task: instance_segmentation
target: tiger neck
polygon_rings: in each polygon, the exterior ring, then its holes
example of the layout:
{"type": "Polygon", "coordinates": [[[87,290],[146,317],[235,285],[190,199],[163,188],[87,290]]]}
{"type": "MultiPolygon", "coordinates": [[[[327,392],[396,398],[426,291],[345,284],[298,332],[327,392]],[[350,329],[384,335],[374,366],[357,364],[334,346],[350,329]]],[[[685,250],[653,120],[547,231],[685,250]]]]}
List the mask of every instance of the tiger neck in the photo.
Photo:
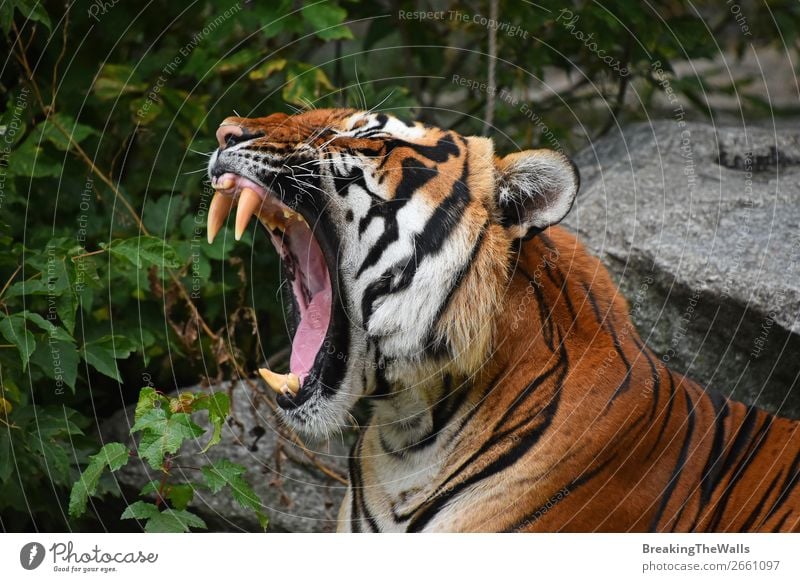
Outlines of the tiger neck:
{"type": "Polygon", "coordinates": [[[403,462],[413,462],[420,452],[435,454],[437,459],[446,457],[457,443],[459,451],[467,440],[482,443],[498,435],[509,434],[531,422],[550,422],[558,415],[567,415],[575,427],[602,416],[608,406],[635,407],[659,405],[649,393],[638,393],[640,381],[650,373],[645,359],[635,355],[645,349],[630,320],[626,303],[603,266],[570,234],[561,228],[552,228],[523,244],[511,261],[508,284],[495,318],[494,340],[479,368],[467,375],[426,373],[408,383],[394,382],[389,397],[374,403],[371,428],[380,439],[382,451],[403,462]],[[610,354],[598,369],[597,362],[599,354],[610,354]],[[624,392],[626,373],[633,388],[624,392]]]}
{"type": "Polygon", "coordinates": [[[371,423],[377,429],[383,452],[398,458],[406,458],[412,453],[441,448],[470,394],[473,384],[468,380],[455,378],[452,374],[447,373],[430,378],[414,386],[395,386],[388,397],[373,403],[373,417],[371,423]]]}

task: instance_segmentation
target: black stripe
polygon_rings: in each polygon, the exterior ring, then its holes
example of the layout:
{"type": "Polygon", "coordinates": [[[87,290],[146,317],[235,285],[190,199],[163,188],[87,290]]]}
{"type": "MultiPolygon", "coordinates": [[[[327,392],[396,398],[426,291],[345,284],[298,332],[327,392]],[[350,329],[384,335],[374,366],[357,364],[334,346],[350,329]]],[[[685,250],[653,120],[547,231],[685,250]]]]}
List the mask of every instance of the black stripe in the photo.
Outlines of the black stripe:
{"type": "Polygon", "coordinates": [[[557,411],[560,401],[561,385],[568,371],[566,352],[563,358],[564,365],[562,373],[556,382],[556,389],[548,405],[535,416],[541,420],[527,432],[520,435],[511,447],[504,453],[499,455],[479,471],[463,481],[448,488],[446,484],[453,478],[452,474],[438,490],[429,504],[412,519],[408,526],[408,531],[414,532],[423,530],[426,525],[435,517],[437,513],[465,489],[484,479],[504,470],[513,465],[536,445],[542,436],[548,430],[557,411]]]}
{"type": "MultiPolygon", "coordinates": [[[[501,377],[507,372],[502,370],[488,382],[476,404],[458,421],[459,427],[450,438],[450,442],[454,439],[458,437],[469,424],[477,412],[485,408],[484,403],[486,397],[496,386],[501,377]]],[[[413,513],[419,509],[414,509],[405,514],[395,515],[395,520],[399,522],[409,519],[413,513]]]]}
{"type": "Polygon", "coordinates": [[[725,420],[729,415],[730,409],[727,399],[715,390],[707,389],[703,392],[711,403],[714,416],[714,434],[711,447],[702,473],[699,486],[700,490],[700,497],[698,510],[688,531],[695,531],[700,519],[708,505],[716,486],[719,482],[723,468],[723,456],[725,452],[727,432],[725,426],[725,420]]]}
{"type": "Polygon", "coordinates": [[[665,418],[662,420],[661,427],[652,447],[643,461],[648,461],[651,457],[659,448],[660,443],[665,431],[669,424],[673,410],[676,398],[676,392],[673,374],[671,370],[667,370],[667,376],[669,380],[669,397],[667,403],[667,408],[665,418]]]}
{"type": "Polygon", "coordinates": [[[499,379],[506,371],[502,370],[493,378],[492,378],[484,389],[480,397],[473,407],[463,417],[458,420],[459,426],[455,434],[450,438],[456,438],[470,422],[474,416],[484,405],[485,399],[488,395],[495,387],[499,379]]]}
{"type": "Polygon", "coordinates": [[[469,168],[469,161],[467,157],[464,163],[461,176],[453,185],[450,194],[437,206],[421,232],[414,235],[412,246],[414,250],[412,255],[402,269],[402,274],[393,292],[397,292],[406,288],[410,285],[420,264],[430,255],[438,253],[446,241],[460,223],[471,199],[471,193],[466,181],[468,176],[469,168]]]}
{"type": "Polygon", "coordinates": [[[346,196],[349,192],[349,187],[352,185],[358,185],[372,196],[373,195],[366,183],[364,173],[362,168],[356,166],[347,174],[339,175],[335,168],[333,169],[332,173],[335,191],[342,197],[346,196]]]}
{"type": "MultiPolygon", "coordinates": [[[[702,484],[711,492],[715,491],[725,476],[729,474],[740,455],[751,442],[751,438],[757,422],[758,409],[752,406],[748,406],[747,411],[725,456],[723,461],[718,464],[710,479],[702,484]]],[[[702,515],[706,514],[707,504],[710,500],[710,496],[705,504],[701,503],[701,513],[696,520],[702,515]]],[[[718,513],[719,509],[717,506],[714,513],[718,513]]],[[[722,517],[720,512],[717,521],[722,517]]]]}
{"type": "Polygon", "coordinates": [[[350,483],[352,497],[351,500],[351,531],[355,533],[361,533],[361,529],[359,511],[359,502],[358,498],[362,491],[362,486],[360,480],[360,472],[357,466],[358,462],[356,457],[358,445],[362,437],[360,436],[351,449],[350,456],[348,463],[349,467],[350,483]]]}
{"type": "Polygon", "coordinates": [[[417,154],[436,163],[442,163],[448,161],[451,156],[456,157],[460,156],[460,150],[453,140],[452,134],[446,133],[434,146],[419,144],[398,139],[388,139],[383,141],[384,151],[384,156],[379,167],[381,170],[395,149],[400,148],[407,148],[412,150],[417,154]]]}
{"type": "MultiPolygon", "coordinates": [[[[359,462],[356,466],[356,472],[360,486],[359,505],[361,512],[366,520],[371,532],[379,532],[380,528],[369,510],[367,506],[363,488],[363,477],[361,473],[361,467],[359,462]]],[[[356,444],[358,460],[362,458],[363,434],[356,444]]]]}
{"type": "Polygon", "coordinates": [[[402,162],[402,175],[393,198],[387,200],[380,198],[374,198],[371,206],[366,215],[359,221],[359,233],[363,234],[373,219],[379,217],[384,218],[384,230],[362,263],[356,275],[356,279],[369,267],[376,264],[388,246],[399,238],[399,227],[396,215],[398,211],[404,207],[416,191],[438,175],[438,170],[434,168],[429,168],[414,158],[410,158],[402,162]]]}
{"type": "Polygon", "coordinates": [[[621,394],[627,391],[630,386],[632,374],[632,367],[630,362],[624,353],[622,344],[616,331],[615,327],[612,322],[611,318],[607,318],[607,328],[611,336],[615,350],[620,357],[626,368],[625,374],[622,380],[615,390],[610,399],[606,405],[605,412],[608,412],[614,400],[621,394]]]}
{"type": "Polygon", "coordinates": [[[758,420],[758,408],[748,405],[745,415],[736,433],[735,437],[727,455],[724,471],[730,469],[735,461],[739,458],[740,453],[744,452],[747,446],[751,444],[754,430],[758,420]]]}
{"type": "Polygon", "coordinates": [[[800,452],[795,457],[790,467],[785,480],[781,487],[779,495],[776,499],[763,521],[766,522],[780,509],[787,500],[791,492],[800,481],[800,452]]]}
{"type": "MultiPolygon", "coordinates": [[[[589,472],[585,469],[565,487],[558,489],[558,491],[564,489],[571,494],[599,474],[617,457],[612,454],[601,463],[594,466],[589,472]]],[[[538,507],[534,512],[523,517],[516,522],[511,526],[505,529],[504,532],[518,532],[526,522],[531,521],[532,516],[542,508],[538,507]]],[[[552,495],[547,498],[552,499],[552,495]]]]}
{"type": "Polygon", "coordinates": [[[385,440],[383,433],[380,433],[380,442],[386,453],[397,458],[405,458],[408,453],[417,452],[425,449],[436,441],[438,437],[452,419],[465,400],[468,393],[468,384],[462,384],[454,389],[451,375],[447,374],[444,378],[440,400],[434,406],[431,414],[432,418],[430,431],[424,436],[400,449],[392,449],[385,440]]]}
{"type": "MultiPolygon", "coordinates": [[[[759,501],[753,508],[745,522],[741,527],[741,531],[751,531],[756,519],[761,515],[761,512],[768,499],[773,492],[781,475],[779,470],[767,488],[764,494],[759,501]]],[[[759,520],[761,523],[763,520],[759,520]]]]}
{"type": "Polygon", "coordinates": [[[605,318],[601,316],[599,305],[594,294],[590,289],[590,288],[585,282],[581,282],[581,284],[589,301],[591,307],[596,319],[597,324],[601,327],[605,327],[605,318]]]}
{"type": "Polygon", "coordinates": [[[632,336],[632,340],[640,350],[641,354],[643,354],[649,365],[651,371],[652,395],[653,400],[649,418],[650,422],[654,419],[657,412],[660,399],[661,376],[649,349],[642,342],[638,335],[635,332],[632,336]]]}
{"type": "MultiPolygon", "coordinates": [[[[548,379],[558,370],[562,370],[562,380],[566,373],[566,352],[562,349],[564,356],[556,360],[553,366],[538,376],[525,387],[509,408],[495,424],[490,438],[485,441],[480,448],[476,451],[446,478],[444,482],[439,486],[439,490],[446,488],[450,482],[463,472],[470,464],[477,460],[500,441],[508,436],[511,431],[507,429],[502,432],[497,431],[502,425],[519,407],[530,396],[548,379]]],[[[526,417],[523,422],[528,422],[532,420],[537,420],[539,412],[532,417],[526,417]]]]}
{"type": "Polygon", "coordinates": [[[441,319],[451,303],[455,294],[472,268],[485,239],[486,229],[486,223],[481,228],[468,260],[464,263],[459,271],[453,279],[449,290],[437,313],[432,322],[426,335],[425,350],[428,355],[434,356],[442,356],[446,354],[446,350],[450,346],[442,346],[438,345],[435,339],[436,331],[441,319]]]}
{"type": "Polygon", "coordinates": [[[790,515],[792,515],[793,511],[792,509],[789,509],[783,516],[772,530],[772,533],[782,532],[783,527],[790,515]]]}
{"type": "Polygon", "coordinates": [[[561,276],[561,281],[559,282],[556,278],[555,273],[547,262],[544,270],[547,277],[556,288],[560,290],[560,295],[563,299],[571,318],[577,330],[577,313],[568,292],[569,286],[563,274],[559,272],[561,276]]]}
{"type": "Polygon", "coordinates": [[[689,396],[688,392],[684,387],[684,396],[688,412],[686,436],[683,443],[676,463],[673,469],[671,477],[662,495],[659,507],[651,522],[649,530],[652,532],[658,531],[657,527],[662,518],[673,492],[678,482],[685,465],[695,426],[695,410],[692,401],[689,396]]]}
{"type": "Polygon", "coordinates": [[[434,407],[432,429],[429,435],[409,447],[408,451],[417,451],[422,450],[434,442],[438,436],[450,422],[456,413],[464,403],[469,392],[469,384],[464,383],[454,389],[452,387],[452,379],[449,374],[445,376],[444,391],[447,395],[434,407]]]}
{"type": "Polygon", "coordinates": [[[726,446],[726,434],[725,421],[729,414],[729,406],[726,398],[714,390],[705,392],[713,406],[715,425],[715,430],[711,448],[702,475],[700,486],[701,491],[700,502],[701,508],[705,508],[710,500],[714,490],[720,479],[723,466],[722,461],[726,446]]]}
{"type": "MultiPolygon", "coordinates": [[[[725,490],[716,506],[709,528],[712,531],[717,531],[730,499],[736,487],[738,481],[744,474],[766,440],[772,425],[772,417],[768,416],[755,435],[750,443],[750,445],[744,453],[736,467],[731,473],[731,477],[726,486],[725,490]]],[[[727,470],[724,474],[730,474],[727,470]]]]}
{"type": "Polygon", "coordinates": [[[539,310],[539,314],[541,326],[542,336],[545,343],[551,351],[555,351],[555,334],[554,323],[552,317],[552,312],[547,311],[545,300],[538,281],[528,273],[524,267],[518,265],[517,270],[529,281],[529,286],[534,292],[539,310]]]}
{"type": "Polygon", "coordinates": [[[384,399],[391,395],[391,386],[385,375],[386,362],[381,362],[381,353],[377,346],[375,348],[374,364],[375,374],[375,390],[365,398],[376,400],[384,399]]]}
{"type": "MultiPolygon", "coordinates": [[[[412,282],[420,263],[428,256],[438,252],[461,220],[471,198],[470,192],[466,182],[468,170],[468,160],[465,160],[461,178],[454,183],[450,194],[435,210],[421,232],[415,235],[413,242],[414,251],[405,264],[398,264],[388,269],[375,281],[368,286],[362,299],[362,308],[363,324],[366,326],[373,311],[374,302],[381,296],[399,292],[409,287],[412,282]]],[[[385,247],[374,253],[378,247],[373,247],[356,275],[358,277],[365,267],[377,262],[385,247]]],[[[393,228],[392,240],[398,239],[396,219],[393,228]]]]}

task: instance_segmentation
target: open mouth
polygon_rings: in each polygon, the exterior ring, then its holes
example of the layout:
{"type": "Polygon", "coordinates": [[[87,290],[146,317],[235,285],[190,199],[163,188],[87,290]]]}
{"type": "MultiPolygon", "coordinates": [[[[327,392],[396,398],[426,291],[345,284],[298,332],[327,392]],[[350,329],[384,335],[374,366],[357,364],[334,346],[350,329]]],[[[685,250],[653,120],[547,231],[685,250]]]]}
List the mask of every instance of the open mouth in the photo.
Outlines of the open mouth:
{"type": "Polygon", "coordinates": [[[302,396],[307,379],[312,372],[317,356],[322,348],[331,320],[333,297],[329,270],[321,248],[304,217],[279,200],[275,193],[247,178],[228,172],[212,178],[212,185],[216,192],[209,207],[207,223],[208,240],[211,244],[235,206],[235,237],[238,241],[254,215],[265,226],[272,242],[281,257],[294,297],[298,319],[297,327],[292,341],[289,373],[282,375],[262,367],[258,372],[268,385],[287,400],[278,402],[285,406],[297,405],[310,395],[302,396]]]}

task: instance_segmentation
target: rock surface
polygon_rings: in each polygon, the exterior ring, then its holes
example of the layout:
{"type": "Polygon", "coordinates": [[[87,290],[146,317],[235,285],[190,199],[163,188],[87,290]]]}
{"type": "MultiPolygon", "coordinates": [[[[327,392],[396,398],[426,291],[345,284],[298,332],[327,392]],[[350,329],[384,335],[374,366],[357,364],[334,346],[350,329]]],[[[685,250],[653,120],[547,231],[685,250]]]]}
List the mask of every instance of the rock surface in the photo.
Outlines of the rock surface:
{"type": "MultiPolygon", "coordinates": [[[[192,465],[200,466],[223,458],[246,467],[248,480],[264,504],[264,510],[270,520],[268,531],[323,532],[336,530],[336,517],[346,486],[327,476],[312,464],[299,448],[279,433],[273,412],[264,404],[258,405],[247,386],[237,382],[232,393],[232,410],[241,426],[230,423],[224,427],[221,442],[206,453],[201,452],[204,442],[186,443],[182,452],[192,465]]],[[[214,495],[197,491],[193,508],[206,522],[212,531],[260,531],[256,517],[251,511],[242,509],[227,492],[214,495]]],[[[340,439],[309,448],[319,462],[341,474],[346,475],[348,448],[340,439]]],[[[144,461],[131,461],[115,475],[121,485],[136,493],[147,483],[159,477],[144,461]]],[[[128,442],[134,411],[132,406],[119,412],[106,421],[101,430],[103,441],[128,442]]]]}
{"type": "Polygon", "coordinates": [[[578,200],[566,222],[611,271],[628,300],[641,337],[673,368],[740,400],[753,403],[786,416],[800,417],[800,176],[800,129],[724,128],[675,120],[630,126],[595,143],[575,157],[583,178],[578,200]]]}

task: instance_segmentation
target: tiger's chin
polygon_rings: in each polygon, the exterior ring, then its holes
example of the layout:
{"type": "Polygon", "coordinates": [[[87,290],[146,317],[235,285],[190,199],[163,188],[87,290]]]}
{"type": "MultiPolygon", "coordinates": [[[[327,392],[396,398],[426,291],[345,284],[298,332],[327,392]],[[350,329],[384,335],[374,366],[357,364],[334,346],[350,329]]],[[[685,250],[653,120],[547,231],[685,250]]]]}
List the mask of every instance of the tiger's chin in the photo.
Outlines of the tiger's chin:
{"type": "Polygon", "coordinates": [[[268,386],[276,392],[276,401],[286,423],[306,436],[324,438],[341,430],[360,395],[348,393],[342,386],[347,370],[347,358],[343,355],[351,353],[351,340],[348,322],[330,275],[335,259],[335,242],[326,236],[310,213],[301,208],[292,209],[270,188],[252,179],[221,168],[215,168],[211,173],[212,185],[216,192],[209,206],[207,222],[208,243],[212,242],[235,208],[235,239],[239,241],[254,215],[265,228],[273,245],[281,258],[288,286],[291,290],[289,324],[292,329],[291,353],[288,373],[281,373],[265,368],[259,369],[259,374],[268,386]]]}

